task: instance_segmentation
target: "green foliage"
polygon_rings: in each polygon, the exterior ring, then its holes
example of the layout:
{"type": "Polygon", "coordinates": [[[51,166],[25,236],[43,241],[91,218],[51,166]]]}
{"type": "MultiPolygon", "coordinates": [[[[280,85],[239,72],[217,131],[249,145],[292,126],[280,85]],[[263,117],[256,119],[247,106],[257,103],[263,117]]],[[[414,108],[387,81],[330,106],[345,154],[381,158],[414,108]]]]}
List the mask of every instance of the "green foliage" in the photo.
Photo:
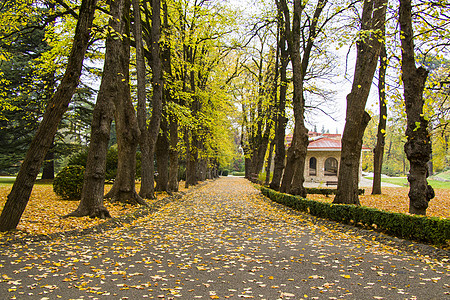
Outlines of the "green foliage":
{"type": "MultiPolygon", "coordinates": [[[[337,189],[319,188],[306,188],[307,195],[308,194],[316,194],[330,196],[328,195],[336,194],[337,189]]],[[[358,189],[358,195],[364,195],[365,191],[364,189],[358,189]]]]}
{"type": "MultiPolygon", "coordinates": [[[[435,177],[429,177],[427,180],[430,185],[435,189],[439,188],[444,189],[450,189],[450,182],[446,182],[441,180],[437,180],[433,179],[435,177]]],[[[409,186],[408,182],[407,177],[394,178],[386,178],[382,177],[381,180],[383,182],[395,184],[401,186],[409,186]]],[[[366,177],[366,178],[371,180],[374,178],[370,177],[366,177]]],[[[440,177],[439,173],[436,177],[440,177]]]]}
{"type": "Polygon", "coordinates": [[[346,224],[354,225],[370,229],[375,229],[397,237],[440,245],[445,245],[450,239],[450,220],[433,217],[427,217],[388,212],[366,207],[350,205],[340,205],[315,201],[277,192],[261,186],[262,193],[273,201],[282,204],[299,211],[306,212],[311,215],[332,220],[346,224]]]}
{"type": "Polygon", "coordinates": [[[61,197],[65,199],[72,200],[80,200],[81,196],[84,178],[85,167],[80,165],[71,165],[62,169],[56,176],[53,182],[53,189],[56,194],[61,197]]]}
{"type": "Polygon", "coordinates": [[[245,176],[245,172],[232,172],[232,175],[235,176],[245,176]]]}
{"type": "MultiPolygon", "coordinates": [[[[105,181],[110,182],[114,181],[117,174],[118,150],[116,146],[114,146],[109,148],[107,153],[106,164],[105,181]]],[[[87,160],[88,151],[89,150],[85,149],[71,156],[68,161],[67,165],[77,165],[86,166],[87,160]]],[[[141,153],[137,151],[136,156],[136,178],[140,178],[141,170],[141,153]]]]}

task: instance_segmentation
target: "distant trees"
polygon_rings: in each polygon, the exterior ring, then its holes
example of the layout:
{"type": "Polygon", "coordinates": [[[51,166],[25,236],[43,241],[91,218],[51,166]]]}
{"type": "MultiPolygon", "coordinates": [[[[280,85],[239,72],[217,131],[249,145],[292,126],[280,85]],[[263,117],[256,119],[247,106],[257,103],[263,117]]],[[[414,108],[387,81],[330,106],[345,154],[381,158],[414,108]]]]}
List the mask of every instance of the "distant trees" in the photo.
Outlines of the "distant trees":
{"type": "Polygon", "coordinates": [[[69,57],[65,74],[57,90],[49,102],[39,127],[32,141],[7,201],[0,216],[0,231],[5,231],[15,229],[28,202],[34,182],[47,152],[51,145],[59,123],[76,89],[81,72],[84,58],[90,37],[91,28],[94,16],[96,0],[84,0],[81,5],[76,29],[71,52],[69,57]]]}

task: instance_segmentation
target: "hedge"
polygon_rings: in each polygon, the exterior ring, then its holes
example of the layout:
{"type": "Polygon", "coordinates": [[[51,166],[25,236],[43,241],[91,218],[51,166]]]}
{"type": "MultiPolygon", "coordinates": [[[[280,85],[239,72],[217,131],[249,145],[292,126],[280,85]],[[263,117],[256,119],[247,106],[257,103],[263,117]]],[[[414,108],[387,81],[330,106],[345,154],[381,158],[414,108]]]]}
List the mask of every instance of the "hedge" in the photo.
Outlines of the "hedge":
{"type": "Polygon", "coordinates": [[[262,193],[269,198],[274,201],[299,211],[305,212],[314,216],[324,218],[338,222],[377,230],[396,237],[439,245],[444,245],[448,243],[450,239],[450,220],[433,217],[411,215],[382,211],[378,209],[361,206],[326,203],[310,200],[296,196],[280,193],[265,187],[261,187],[262,193]]]}
{"type": "MultiPolygon", "coordinates": [[[[307,195],[308,194],[317,194],[324,195],[328,196],[336,193],[337,189],[323,188],[306,188],[307,195]]],[[[365,194],[365,190],[363,189],[358,189],[358,195],[363,195],[365,194]]]]}

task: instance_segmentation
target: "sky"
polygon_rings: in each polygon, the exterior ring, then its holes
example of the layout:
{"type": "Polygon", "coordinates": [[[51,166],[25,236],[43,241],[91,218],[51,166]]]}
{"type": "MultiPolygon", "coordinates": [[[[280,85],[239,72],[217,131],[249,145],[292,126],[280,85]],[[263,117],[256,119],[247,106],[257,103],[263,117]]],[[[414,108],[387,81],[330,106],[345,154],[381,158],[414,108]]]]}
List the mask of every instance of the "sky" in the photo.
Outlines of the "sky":
{"type": "MultiPolygon", "coordinates": [[[[349,49],[345,48],[338,51],[340,67],[338,72],[339,76],[334,79],[334,84],[328,83],[328,87],[336,92],[334,97],[335,101],[336,112],[333,116],[334,120],[327,116],[322,114],[317,115],[309,119],[310,123],[316,125],[317,130],[321,131],[323,127],[331,133],[342,133],[345,125],[346,97],[349,92],[350,94],[351,86],[351,79],[353,75],[353,67],[354,63],[355,49],[350,52],[348,65],[347,68],[347,79],[344,77],[345,73],[346,55],[349,49]]],[[[228,0],[227,2],[233,6],[243,10],[249,14],[253,14],[257,12],[259,0],[228,0]]],[[[314,127],[308,124],[307,126],[311,131],[314,127]]]]}

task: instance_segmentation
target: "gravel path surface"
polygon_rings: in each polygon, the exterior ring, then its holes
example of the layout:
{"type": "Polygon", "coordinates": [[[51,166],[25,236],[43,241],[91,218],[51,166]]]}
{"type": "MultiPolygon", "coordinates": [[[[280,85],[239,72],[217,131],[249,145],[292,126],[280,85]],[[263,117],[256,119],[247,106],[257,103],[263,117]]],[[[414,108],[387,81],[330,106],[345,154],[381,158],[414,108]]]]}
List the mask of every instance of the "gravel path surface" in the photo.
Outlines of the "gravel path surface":
{"type": "Polygon", "coordinates": [[[313,221],[311,217],[294,214],[287,209],[274,205],[243,178],[223,178],[209,183],[166,205],[159,210],[126,226],[103,233],[25,244],[18,243],[0,247],[0,299],[239,299],[243,298],[264,299],[450,299],[450,265],[448,260],[415,254],[362,237],[357,230],[342,230],[342,226],[313,221]]]}

